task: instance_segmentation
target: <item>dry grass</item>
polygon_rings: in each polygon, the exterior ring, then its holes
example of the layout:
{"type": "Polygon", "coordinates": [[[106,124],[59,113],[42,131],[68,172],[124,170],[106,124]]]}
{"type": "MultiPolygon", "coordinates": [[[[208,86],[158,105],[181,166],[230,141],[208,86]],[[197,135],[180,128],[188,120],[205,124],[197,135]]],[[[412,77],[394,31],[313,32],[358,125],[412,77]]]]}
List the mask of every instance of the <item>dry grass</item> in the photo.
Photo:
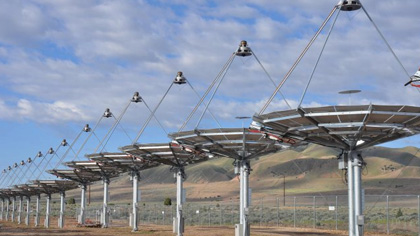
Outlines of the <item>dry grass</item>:
{"type": "MultiPolygon", "coordinates": [[[[47,236],[116,236],[114,235],[123,236],[147,235],[160,236],[173,236],[172,230],[171,226],[153,225],[140,225],[138,232],[131,232],[130,227],[111,227],[106,229],[98,228],[90,228],[76,227],[75,221],[67,220],[65,229],[58,229],[55,225],[48,229],[41,227],[35,227],[9,222],[1,221],[0,236],[27,236],[25,235],[47,236]]],[[[292,228],[260,227],[252,227],[251,232],[253,236],[333,236],[349,235],[344,231],[333,231],[308,229],[292,228]]],[[[229,236],[234,235],[234,228],[229,226],[215,226],[211,227],[201,226],[187,226],[184,235],[187,236],[194,236],[198,235],[203,236],[229,236]]],[[[364,235],[371,235],[384,236],[384,234],[374,234],[370,233],[364,235]]]]}
{"type": "MultiPolygon", "coordinates": [[[[252,172],[250,176],[250,186],[253,190],[253,197],[258,198],[276,197],[281,193],[283,185],[281,178],[272,175],[271,170],[280,173],[286,173],[286,192],[288,196],[293,195],[347,194],[347,187],[342,182],[341,172],[337,168],[337,161],[333,158],[337,151],[311,144],[307,149],[301,152],[290,150],[269,155],[262,157],[258,160],[252,161],[252,172]]],[[[418,158],[412,158],[412,154],[416,152],[412,146],[402,149],[394,149],[379,147],[374,147],[364,151],[368,165],[368,171],[363,178],[364,187],[368,194],[381,194],[387,187],[396,185],[404,187],[398,188],[398,194],[404,195],[409,194],[417,195],[415,186],[420,179],[420,153],[417,153],[418,158]],[[383,166],[392,164],[398,170],[385,172],[382,170],[383,166]],[[411,165],[402,169],[407,164],[411,165]]],[[[238,179],[234,178],[232,160],[227,158],[219,158],[186,167],[187,178],[185,185],[187,192],[188,202],[213,200],[217,195],[219,200],[227,201],[238,199],[239,195],[239,186],[238,179]]],[[[140,185],[142,202],[162,202],[167,197],[174,199],[176,195],[176,188],[175,181],[167,166],[162,166],[141,172],[142,178],[140,185]]],[[[132,184],[127,175],[111,180],[110,189],[110,203],[130,203],[132,198],[132,184]]],[[[90,201],[95,202],[102,202],[103,192],[103,186],[101,182],[97,182],[90,187],[90,201]]],[[[74,197],[79,203],[80,195],[80,188],[66,193],[67,197],[74,197]]],[[[52,198],[58,198],[57,194],[52,198]]]]}

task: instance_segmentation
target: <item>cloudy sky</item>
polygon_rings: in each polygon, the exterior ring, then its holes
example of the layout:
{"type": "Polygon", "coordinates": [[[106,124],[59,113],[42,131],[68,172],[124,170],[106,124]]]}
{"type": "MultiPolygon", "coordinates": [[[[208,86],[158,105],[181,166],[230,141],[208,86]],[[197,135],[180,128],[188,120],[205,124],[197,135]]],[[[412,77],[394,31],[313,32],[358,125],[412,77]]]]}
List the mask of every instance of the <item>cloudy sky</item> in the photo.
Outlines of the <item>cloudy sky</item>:
{"type": "MultiPolygon", "coordinates": [[[[167,131],[172,132],[178,129],[198,101],[195,91],[202,95],[242,40],[246,40],[273,80],[278,84],[334,6],[338,0],[309,1],[305,0],[283,1],[257,0],[226,1],[144,0],[112,1],[29,0],[25,1],[0,1],[0,121],[2,160],[2,168],[16,161],[35,156],[38,151],[45,152],[50,147],[57,147],[63,138],[72,142],[86,123],[94,127],[106,108],[110,108],[116,118],[128,104],[134,92],[138,91],[151,109],[156,106],[178,71],[182,70],[194,89],[186,85],[173,85],[156,115],[167,131]]],[[[404,87],[407,76],[363,11],[340,12],[303,103],[304,106],[313,106],[339,104],[394,104],[419,105],[420,92],[412,87],[404,87]],[[363,92],[350,97],[337,92],[349,89],[359,89],[363,92]]],[[[255,57],[236,58],[232,63],[210,106],[211,110],[223,126],[241,126],[243,121],[246,126],[250,120],[235,120],[236,116],[251,116],[259,110],[275,89],[255,57]]],[[[413,74],[420,65],[420,2],[416,0],[363,1],[365,7],[409,73],[413,74]]],[[[289,105],[296,107],[333,22],[335,15],[282,89],[289,105]]],[[[150,113],[143,103],[130,105],[104,150],[111,151],[131,142],[150,113]]],[[[98,128],[81,151],[81,156],[95,149],[115,120],[111,117],[100,121],[98,128]]],[[[166,136],[153,119],[139,141],[144,142],[167,142],[166,136]]],[[[269,110],[289,109],[285,102],[278,98],[270,105],[269,110]]],[[[410,138],[390,146],[420,145],[417,139],[410,138]]],[[[207,113],[199,127],[215,127],[207,113]]],[[[82,134],[73,148],[76,153],[89,134],[82,134]]],[[[193,129],[196,125],[201,109],[186,126],[193,129]]]]}

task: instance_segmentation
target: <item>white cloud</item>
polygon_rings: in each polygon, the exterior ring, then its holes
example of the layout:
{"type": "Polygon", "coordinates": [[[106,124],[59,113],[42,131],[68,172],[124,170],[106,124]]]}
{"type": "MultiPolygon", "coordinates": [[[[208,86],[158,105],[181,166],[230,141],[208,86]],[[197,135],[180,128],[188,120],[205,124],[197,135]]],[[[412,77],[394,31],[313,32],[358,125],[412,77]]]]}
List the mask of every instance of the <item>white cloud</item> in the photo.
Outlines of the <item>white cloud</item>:
{"type": "MultiPolygon", "coordinates": [[[[32,146],[48,146],[65,137],[71,140],[86,122],[93,126],[107,106],[117,117],[129,101],[134,91],[139,91],[151,109],[158,103],[178,71],[182,71],[201,95],[220,71],[241,40],[246,40],[276,83],[283,78],[337,1],[324,0],[314,1],[301,0],[287,1],[255,0],[229,1],[188,1],[184,0],[164,1],[118,1],[28,0],[28,1],[0,1],[0,20],[4,23],[0,31],[0,120],[8,139],[3,141],[6,156],[26,156],[27,149],[12,148],[17,142],[8,142],[14,137],[25,137],[32,146]],[[9,126],[14,126],[14,132],[10,132],[9,126]],[[37,139],[40,134],[46,139],[37,139]]],[[[350,98],[337,92],[348,89],[361,89],[363,92],[351,96],[351,104],[404,104],[417,106],[419,93],[416,89],[402,86],[408,79],[363,12],[341,12],[303,102],[303,107],[348,104],[350,98]]],[[[237,57],[232,64],[210,108],[223,126],[240,126],[242,121],[236,120],[235,116],[251,116],[260,110],[275,89],[260,66],[252,57],[242,58],[237,57]]],[[[420,2],[416,0],[387,0],[386,2],[364,1],[364,5],[408,71],[413,74],[420,65],[420,20],[418,13],[420,2]]],[[[156,115],[169,132],[176,131],[199,100],[188,86],[174,86],[161,106],[156,115]]],[[[329,23],[281,90],[293,108],[297,106],[331,24],[329,23]]],[[[121,123],[130,135],[135,135],[149,114],[143,103],[131,104],[121,123]]],[[[149,128],[141,141],[167,141],[153,119],[149,128]]],[[[119,126],[111,145],[115,147],[127,144],[128,140],[119,126]]],[[[289,109],[281,97],[277,96],[266,111],[289,109]]],[[[111,118],[103,121],[96,134],[101,139],[115,120],[111,118]]],[[[199,128],[211,128],[217,126],[208,113],[199,128]]],[[[203,108],[201,106],[186,128],[194,128],[203,108]]]]}
{"type": "Polygon", "coordinates": [[[25,99],[20,99],[17,104],[18,112],[22,117],[26,117],[35,116],[34,109],[32,105],[29,101],[25,99]]]}
{"type": "Polygon", "coordinates": [[[47,18],[49,17],[44,15],[42,10],[38,5],[28,1],[2,1],[0,4],[0,21],[5,23],[0,29],[0,42],[12,45],[23,46],[32,46],[35,44],[39,43],[40,40],[45,39],[46,32],[55,27],[55,24],[47,18]]]}
{"type": "Polygon", "coordinates": [[[52,124],[57,123],[73,121],[86,121],[92,119],[92,117],[88,117],[82,110],[75,105],[60,101],[56,101],[51,103],[32,102],[26,99],[19,99],[16,104],[16,106],[8,105],[5,101],[0,101],[0,109],[2,110],[2,114],[0,117],[4,119],[14,119],[15,121],[19,121],[30,120],[35,122],[52,124]]]}
{"type": "MultiPolygon", "coordinates": [[[[211,82],[241,40],[245,38],[277,84],[281,80],[335,3],[325,0],[310,4],[302,0],[280,4],[269,1],[215,1],[213,5],[202,2],[175,1],[168,5],[164,2],[149,4],[145,1],[114,2],[110,1],[40,1],[1,2],[1,21],[10,23],[0,30],[0,63],[1,85],[8,93],[0,95],[1,106],[26,120],[34,110],[50,116],[36,122],[64,123],[70,120],[75,121],[95,120],[107,106],[117,112],[124,106],[134,91],[139,91],[152,107],[157,103],[178,70],[182,70],[194,86],[202,93],[211,82]]],[[[349,98],[336,94],[342,89],[363,89],[362,93],[354,97],[354,104],[365,102],[415,104],[416,90],[401,86],[407,78],[362,11],[349,13],[341,13],[304,101],[304,105],[330,104],[335,103],[346,104],[349,98]]],[[[274,91],[274,87],[253,58],[236,58],[220,89],[215,101],[216,105],[212,110],[221,108],[220,117],[232,118],[237,113],[252,115],[274,91]]],[[[417,1],[390,1],[386,4],[366,2],[366,7],[410,73],[414,72],[420,60],[420,48],[418,44],[420,23],[415,9],[420,5],[417,1]]],[[[328,29],[329,25],[286,83],[282,90],[291,105],[295,107],[311,72],[328,29]]],[[[196,100],[185,96],[185,90],[171,96],[171,101],[182,101],[182,103],[164,106],[159,114],[168,127],[175,127],[187,116],[183,114],[173,118],[177,111],[191,109],[196,100]]],[[[288,109],[282,101],[276,99],[270,109],[288,109]]],[[[143,111],[142,119],[149,113],[143,111]]],[[[12,117],[2,115],[3,120],[12,117]]]]}
{"type": "Polygon", "coordinates": [[[0,101],[0,109],[2,112],[0,114],[0,118],[3,119],[11,119],[16,116],[15,112],[7,105],[5,101],[1,100],[0,101]]]}

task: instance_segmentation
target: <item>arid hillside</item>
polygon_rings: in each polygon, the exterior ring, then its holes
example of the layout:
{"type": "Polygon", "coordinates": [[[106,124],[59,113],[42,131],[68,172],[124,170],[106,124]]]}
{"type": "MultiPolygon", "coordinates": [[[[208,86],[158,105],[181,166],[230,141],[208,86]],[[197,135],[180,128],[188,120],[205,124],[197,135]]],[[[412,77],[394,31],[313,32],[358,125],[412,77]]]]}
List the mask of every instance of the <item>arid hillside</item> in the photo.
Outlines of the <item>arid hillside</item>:
{"type": "MultiPolygon", "coordinates": [[[[345,177],[344,172],[338,169],[337,156],[341,151],[316,145],[310,145],[300,150],[289,150],[265,156],[251,162],[252,170],[250,178],[250,185],[254,197],[263,197],[283,194],[283,177],[274,173],[285,175],[287,195],[307,195],[319,193],[326,194],[335,194],[346,193],[345,177]]],[[[363,172],[363,184],[367,194],[381,194],[386,190],[388,194],[418,194],[418,183],[420,179],[420,154],[415,147],[409,147],[398,149],[394,149],[382,147],[373,147],[364,151],[363,155],[367,165],[363,172]]],[[[232,159],[220,158],[186,167],[187,179],[185,185],[188,201],[195,201],[220,200],[237,199],[239,190],[238,178],[234,173],[232,159]]],[[[142,193],[142,201],[161,201],[167,197],[175,198],[175,179],[168,166],[162,166],[142,172],[140,186],[142,193]]],[[[132,195],[131,182],[128,175],[112,180],[110,186],[111,202],[130,202],[132,195]]],[[[91,186],[90,193],[90,200],[94,202],[100,202],[102,198],[102,183],[96,183],[91,186]]],[[[67,194],[78,199],[80,190],[73,190],[67,194]]]]}

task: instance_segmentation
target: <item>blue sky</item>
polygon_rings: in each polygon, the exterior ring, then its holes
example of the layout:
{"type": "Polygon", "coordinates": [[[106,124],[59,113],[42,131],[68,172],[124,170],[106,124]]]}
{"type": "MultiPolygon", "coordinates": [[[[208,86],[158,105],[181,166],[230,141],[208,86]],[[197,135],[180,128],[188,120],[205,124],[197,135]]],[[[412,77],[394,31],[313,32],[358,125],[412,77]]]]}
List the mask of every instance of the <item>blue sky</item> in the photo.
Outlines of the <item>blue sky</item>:
{"type": "MultiPolygon", "coordinates": [[[[182,71],[197,91],[202,94],[243,39],[247,40],[250,46],[274,80],[279,82],[333,7],[338,1],[322,0],[309,3],[305,0],[285,1],[253,0],[231,1],[186,1],[182,0],[168,1],[66,1],[31,0],[27,1],[0,1],[0,8],[0,122],[2,158],[1,168],[56,146],[65,138],[72,141],[87,122],[93,126],[107,107],[118,117],[135,91],[139,91],[150,107],[155,107],[178,71],[182,71]]],[[[361,89],[362,93],[352,96],[352,104],[402,104],[418,106],[419,91],[403,85],[408,79],[362,11],[352,12],[341,12],[304,101],[304,106],[348,104],[348,97],[337,93],[347,89],[361,89]]],[[[235,116],[251,116],[260,109],[274,88],[254,58],[236,58],[210,108],[224,126],[241,126],[243,122],[235,120],[235,116]]],[[[414,73],[420,64],[420,2],[415,0],[388,0],[380,2],[368,1],[362,2],[409,72],[414,73]]],[[[188,86],[174,86],[156,115],[169,131],[177,130],[199,99],[188,86]]],[[[282,89],[291,106],[296,106],[327,34],[325,30],[282,89]]],[[[121,124],[125,131],[133,137],[140,128],[149,113],[144,105],[137,104],[128,110],[121,124]]],[[[169,140],[153,120],[140,142],[165,142],[169,140]]],[[[120,126],[108,144],[106,151],[116,151],[119,146],[131,143],[120,126]]],[[[409,145],[419,146],[418,138],[410,138],[387,145],[394,147],[409,145]]],[[[112,124],[113,118],[100,125],[96,135],[101,139],[112,124]]],[[[97,145],[99,140],[92,138],[81,153],[90,153],[97,145]]],[[[269,110],[288,109],[281,99],[274,101],[269,110]]],[[[207,115],[200,127],[209,128],[215,126],[207,115]]],[[[196,120],[188,126],[193,129],[196,120]]]]}

